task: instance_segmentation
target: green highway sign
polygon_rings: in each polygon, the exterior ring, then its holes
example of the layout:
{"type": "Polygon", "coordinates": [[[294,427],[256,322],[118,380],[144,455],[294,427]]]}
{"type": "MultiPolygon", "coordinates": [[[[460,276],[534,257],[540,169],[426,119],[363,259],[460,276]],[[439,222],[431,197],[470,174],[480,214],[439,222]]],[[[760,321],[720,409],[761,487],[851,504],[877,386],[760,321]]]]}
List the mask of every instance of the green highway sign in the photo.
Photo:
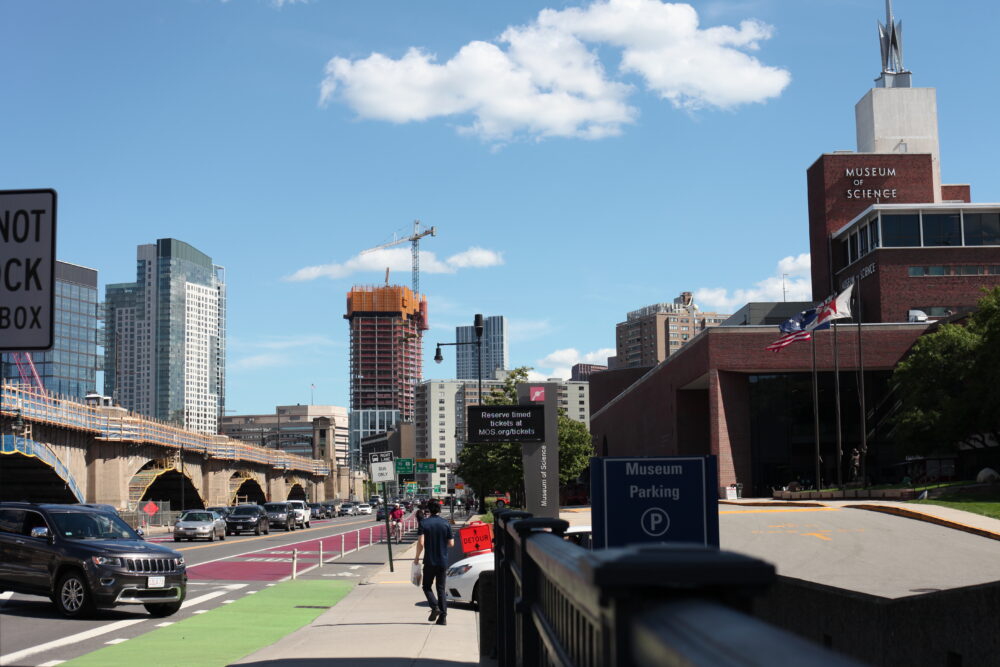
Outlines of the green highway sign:
{"type": "Polygon", "coordinates": [[[439,486],[435,486],[433,487],[433,491],[436,495],[437,494],[441,493],[441,487],[439,486]]]}
{"type": "Polygon", "coordinates": [[[433,473],[437,471],[437,463],[436,459],[416,459],[416,473],[433,473]]]}
{"type": "Polygon", "coordinates": [[[413,474],[414,470],[414,460],[411,458],[397,458],[395,461],[395,471],[396,475],[406,475],[413,474]]]}

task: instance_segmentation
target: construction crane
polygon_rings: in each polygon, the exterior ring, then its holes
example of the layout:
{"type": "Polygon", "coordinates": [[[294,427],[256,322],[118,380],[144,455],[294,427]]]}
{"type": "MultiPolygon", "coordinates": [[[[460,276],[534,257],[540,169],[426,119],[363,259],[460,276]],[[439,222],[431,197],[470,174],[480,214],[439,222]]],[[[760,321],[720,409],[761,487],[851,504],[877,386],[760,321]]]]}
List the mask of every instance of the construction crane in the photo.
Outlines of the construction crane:
{"type": "MultiPolygon", "coordinates": [[[[420,239],[429,236],[436,236],[436,227],[425,227],[421,231],[421,224],[419,220],[414,220],[413,225],[413,231],[410,236],[402,238],[394,238],[394,240],[362,251],[360,255],[378,250],[395,246],[407,242],[411,242],[412,268],[412,288],[415,295],[419,293],[419,243],[420,239]]],[[[387,283],[388,281],[388,270],[387,272],[387,283]]]]}

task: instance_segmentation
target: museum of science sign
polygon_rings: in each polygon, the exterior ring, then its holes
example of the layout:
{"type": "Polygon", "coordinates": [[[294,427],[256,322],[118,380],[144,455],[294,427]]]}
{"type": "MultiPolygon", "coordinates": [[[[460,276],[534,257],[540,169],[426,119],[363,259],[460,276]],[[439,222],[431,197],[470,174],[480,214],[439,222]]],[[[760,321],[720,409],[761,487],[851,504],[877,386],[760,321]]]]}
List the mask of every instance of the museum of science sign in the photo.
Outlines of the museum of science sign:
{"type": "Polygon", "coordinates": [[[695,543],[719,548],[717,465],[716,456],[696,456],[692,457],[596,457],[591,459],[591,497],[594,548],[617,547],[640,543],[678,542],[695,543]]]}

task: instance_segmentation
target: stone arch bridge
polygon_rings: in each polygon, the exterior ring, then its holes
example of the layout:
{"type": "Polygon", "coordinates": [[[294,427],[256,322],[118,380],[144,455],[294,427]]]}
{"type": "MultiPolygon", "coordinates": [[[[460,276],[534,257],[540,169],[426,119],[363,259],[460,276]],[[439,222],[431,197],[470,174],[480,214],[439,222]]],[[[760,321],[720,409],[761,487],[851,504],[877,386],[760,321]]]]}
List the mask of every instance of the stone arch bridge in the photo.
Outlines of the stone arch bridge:
{"type": "Polygon", "coordinates": [[[105,503],[121,509],[133,509],[146,500],[169,500],[173,508],[223,505],[295,498],[317,501],[325,499],[324,482],[331,472],[327,463],[277,450],[262,448],[223,436],[200,434],[131,413],[121,408],[93,406],[45,394],[13,384],[3,384],[0,408],[0,500],[105,503]]]}

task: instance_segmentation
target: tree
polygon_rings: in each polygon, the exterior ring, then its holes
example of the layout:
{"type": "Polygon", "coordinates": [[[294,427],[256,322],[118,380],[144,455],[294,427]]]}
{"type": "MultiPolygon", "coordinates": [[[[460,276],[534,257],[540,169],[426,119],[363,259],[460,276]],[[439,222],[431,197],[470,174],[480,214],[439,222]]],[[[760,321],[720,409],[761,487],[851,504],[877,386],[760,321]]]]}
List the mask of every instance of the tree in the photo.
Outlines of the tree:
{"type": "Polygon", "coordinates": [[[983,447],[989,440],[1000,443],[1000,390],[995,379],[1000,363],[1000,287],[987,291],[965,324],[943,324],[937,330],[918,339],[910,354],[899,363],[892,376],[892,386],[901,401],[895,418],[896,436],[907,453],[924,454],[942,450],[955,449],[962,443],[983,447]]]}
{"type": "MultiPolygon", "coordinates": [[[[520,443],[466,443],[459,455],[459,464],[455,472],[472,487],[482,499],[490,491],[503,490],[511,492],[513,500],[519,505],[524,496],[523,466],[520,443]]],[[[594,454],[591,437],[585,425],[569,418],[560,409],[559,420],[559,484],[564,485],[576,479],[589,464],[589,458],[594,454]]],[[[501,388],[494,389],[483,401],[487,405],[517,405],[517,384],[528,382],[528,367],[520,367],[510,371],[501,388]]]]}

